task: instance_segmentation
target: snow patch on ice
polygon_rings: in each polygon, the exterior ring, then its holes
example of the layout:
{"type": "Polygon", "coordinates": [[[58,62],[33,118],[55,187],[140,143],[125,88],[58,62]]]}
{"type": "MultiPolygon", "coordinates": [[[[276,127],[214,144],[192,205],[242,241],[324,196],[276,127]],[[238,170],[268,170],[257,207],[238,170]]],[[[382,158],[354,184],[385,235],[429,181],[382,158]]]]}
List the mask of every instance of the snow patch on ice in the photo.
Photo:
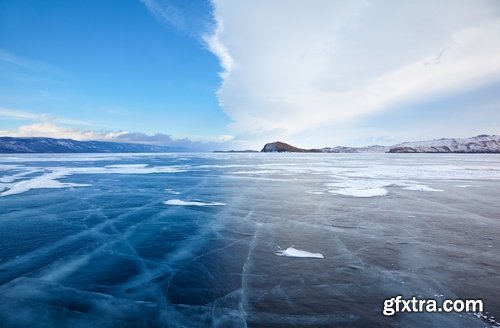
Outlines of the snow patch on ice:
{"type": "Polygon", "coordinates": [[[496,321],[494,316],[492,316],[488,315],[488,312],[482,313],[484,312],[473,312],[472,315],[480,319],[489,324],[491,328],[500,328],[500,322],[498,322],[496,321]]]}
{"type": "Polygon", "coordinates": [[[187,170],[183,168],[176,166],[160,166],[150,167],[136,166],[132,166],[118,165],[120,166],[98,167],[90,167],[72,168],[68,168],[72,173],[87,174],[141,174],[164,173],[173,173],[186,172],[187,170]]]}
{"type": "Polygon", "coordinates": [[[81,187],[90,186],[89,184],[82,184],[61,182],[56,179],[62,178],[68,175],[68,173],[63,171],[49,173],[27,180],[23,180],[15,183],[9,186],[9,189],[0,193],[0,196],[5,196],[22,193],[28,191],[32,189],[53,188],[81,187]]]}
{"type": "Polygon", "coordinates": [[[320,253],[313,253],[302,250],[297,249],[292,246],[284,250],[279,250],[279,251],[275,253],[275,255],[282,256],[291,257],[312,258],[318,258],[322,259],[325,257],[320,253]]]}
{"type": "Polygon", "coordinates": [[[63,167],[33,168],[9,177],[3,177],[0,186],[0,197],[5,196],[22,193],[32,189],[51,188],[84,187],[90,184],[79,184],[66,182],[64,183],[57,180],[69,176],[76,174],[141,174],[164,173],[173,173],[186,172],[186,169],[175,166],[168,166],[146,167],[148,164],[121,164],[119,165],[110,165],[102,167],[63,167]],[[18,180],[32,173],[45,172],[45,174],[24,180],[18,180]]]}
{"type": "Polygon", "coordinates": [[[394,184],[390,181],[378,180],[366,180],[351,179],[338,182],[325,184],[326,186],[335,188],[327,191],[334,194],[347,196],[358,197],[372,197],[383,196],[387,194],[388,192],[384,187],[394,184]]]}
{"type": "Polygon", "coordinates": [[[322,191],[317,191],[309,190],[307,191],[306,192],[306,193],[316,195],[321,195],[325,193],[322,191]]]}
{"type": "Polygon", "coordinates": [[[10,186],[10,184],[0,182],[0,192],[1,192],[9,188],[10,186]]]}
{"type": "Polygon", "coordinates": [[[444,190],[439,189],[435,189],[425,185],[411,185],[403,188],[403,189],[407,190],[418,191],[431,191],[440,192],[444,190]]]}
{"type": "Polygon", "coordinates": [[[227,205],[225,203],[215,202],[211,202],[191,201],[185,201],[178,199],[172,199],[170,200],[164,201],[163,203],[167,205],[180,206],[223,206],[227,205]]]}
{"type": "Polygon", "coordinates": [[[109,168],[143,168],[148,166],[148,164],[115,164],[113,165],[107,165],[104,167],[109,168]]]}
{"type": "Polygon", "coordinates": [[[419,191],[443,191],[439,189],[435,189],[425,185],[423,185],[418,182],[410,180],[403,180],[365,179],[346,179],[342,181],[324,184],[329,187],[333,187],[332,189],[328,190],[330,193],[355,197],[374,197],[387,195],[388,191],[384,188],[392,186],[400,187],[406,190],[419,191]]]}
{"type": "Polygon", "coordinates": [[[38,169],[34,170],[29,170],[29,169],[10,175],[5,175],[1,177],[0,178],[0,183],[11,183],[17,180],[19,180],[28,175],[36,173],[42,172],[42,171],[38,169]]]}
{"type": "Polygon", "coordinates": [[[360,189],[354,188],[342,188],[344,189],[333,190],[329,190],[330,193],[342,195],[346,196],[359,197],[365,198],[370,197],[383,196],[387,194],[388,192],[386,189],[382,188],[360,189]]]}
{"type": "Polygon", "coordinates": [[[232,174],[241,175],[287,175],[291,175],[291,173],[278,170],[262,169],[260,170],[241,171],[231,172],[232,174]]]}

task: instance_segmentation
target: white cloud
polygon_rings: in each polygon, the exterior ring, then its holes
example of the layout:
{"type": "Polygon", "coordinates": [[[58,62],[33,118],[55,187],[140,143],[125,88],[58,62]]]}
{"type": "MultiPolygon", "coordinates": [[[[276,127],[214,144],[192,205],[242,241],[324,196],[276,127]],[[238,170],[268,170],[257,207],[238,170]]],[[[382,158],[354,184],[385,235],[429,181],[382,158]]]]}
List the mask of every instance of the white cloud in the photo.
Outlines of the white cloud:
{"type": "Polygon", "coordinates": [[[202,34],[213,24],[212,18],[210,14],[210,5],[209,1],[179,1],[175,2],[170,0],[140,0],[154,17],[161,22],[174,28],[179,31],[197,39],[203,36],[202,34]]]}
{"type": "Polygon", "coordinates": [[[16,130],[7,131],[0,131],[0,136],[23,137],[40,137],[63,138],[67,138],[77,140],[92,140],[105,138],[105,134],[96,133],[96,132],[88,130],[82,130],[59,126],[55,124],[47,122],[42,122],[19,126],[16,130]]]}
{"type": "Polygon", "coordinates": [[[6,119],[25,120],[45,120],[49,117],[45,114],[40,114],[29,112],[17,110],[14,110],[6,108],[0,108],[0,118],[6,119]]]}
{"type": "Polygon", "coordinates": [[[94,124],[84,121],[58,117],[44,113],[37,113],[26,111],[6,108],[0,107],[0,118],[4,119],[17,120],[28,120],[46,122],[52,122],[64,124],[76,125],[89,126],[93,126],[94,124]]]}
{"type": "Polygon", "coordinates": [[[208,46],[210,51],[216,55],[219,59],[223,70],[220,76],[224,79],[229,75],[233,67],[233,60],[227,49],[221,41],[219,36],[223,33],[223,23],[221,19],[217,19],[218,23],[216,27],[215,32],[212,34],[205,35],[203,39],[208,46]]]}
{"type": "Polygon", "coordinates": [[[0,62],[4,62],[25,69],[36,72],[41,72],[57,74],[61,74],[61,72],[53,67],[44,63],[20,57],[2,49],[0,49],[0,62]]]}
{"type": "Polygon", "coordinates": [[[178,29],[183,30],[186,28],[186,24],[185,20],[183,16],[175,6],[171,3],[166,2],[162,2],[155,0],[141,0],[141,1],[155,18],[163,22],[171,25],[178,29]]]}
{"type": "Polygon", "coordinates": [[[228,135],[221,135],[217,136],[215,141],[225,142],[230,141],[234,139],[234,136],[228,135]]]}
{"type": "Polygon", "coordinates": [[[13,130],[4,131],[0,130],[0,136],[19,137],[37,137],[64,138],[82,141],[90,140],[107,141],[130,143],[146,144],[181,148],[186,149],[212,151],[210,150],[227,149],[230,147],[230,143],[233,137],[228,135],[221,135],[214,137],[204,137],[203,140],[195,140],[188,138],[174,138],[170,135],[159,133],[152,135],[138,132],[116,131],[97,131],[77,129],[58,125],[50,122],[40,122],[27,125],[22,125],[13,130]]]}
{"type": "MultiPolygon", "coordinates": [[[[223,81],[218,92],[219,101],[224,111],[234,120],[230,129],[242,139],[252,139],[261,143],[275,137],[294,141],[294,136],[309,134],[313,140],[316,129],[352,122],[393,107],[473,89],[500,80],[500,6],[497,1],[482,0],[466,1],[338,1],[328,0],[311,2],[306,0],[284,1],[248,1],[214,0],[214,16],[218,27],[205,39],[211,51],[219,58],[223,71],[223,81]]],[[[322,144],[335,141],[333,132],[330,140],[322,140],[322,144]]]]}

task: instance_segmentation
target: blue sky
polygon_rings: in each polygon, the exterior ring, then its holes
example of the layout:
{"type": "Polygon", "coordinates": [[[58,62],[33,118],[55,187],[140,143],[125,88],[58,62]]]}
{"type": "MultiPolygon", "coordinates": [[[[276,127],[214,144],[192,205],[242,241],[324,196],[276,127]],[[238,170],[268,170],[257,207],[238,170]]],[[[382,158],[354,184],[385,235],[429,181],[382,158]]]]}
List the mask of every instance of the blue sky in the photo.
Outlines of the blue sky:
{"type": "Polygon", "coordinates": [[[242,1],[220,0],[175,1],[165,0],[72,1],[0,0],[0,135],[43,136],[187,145],[199,149],[260,148],[264,142],[282,140],[307,148],[339,145],[392,144],[403,141],[447,137],[465,137],[483,133],[500,134],[500,4],[493,0],[464,1],[459,3],[450,0],[410,2],[376,1],[242,1]]]}
{"type": "MultiPolygon", "coordinates": [[[[61,120],[70,119],[82,124],[62,124],[76,129],[114,131],[123,130],[150,134],[164,133],[179,137],[190,137],[202,140],[223,134],[230,119],[220,109],[215,95],[220,83],[218,60],[200,40],[202,33],[210,29],[211,7],[205,2],[189,2],[199,11],[198,26],[173,26],[154,17],[143,3],[136,1],[16,1],[0,1],[0,108],[56,117],[61,120]]],[[[21,120],[5,116],[0,118],[0,130],[11,130],[22,124],[29,124],[37,120],[27,119],[21,120]]]]}

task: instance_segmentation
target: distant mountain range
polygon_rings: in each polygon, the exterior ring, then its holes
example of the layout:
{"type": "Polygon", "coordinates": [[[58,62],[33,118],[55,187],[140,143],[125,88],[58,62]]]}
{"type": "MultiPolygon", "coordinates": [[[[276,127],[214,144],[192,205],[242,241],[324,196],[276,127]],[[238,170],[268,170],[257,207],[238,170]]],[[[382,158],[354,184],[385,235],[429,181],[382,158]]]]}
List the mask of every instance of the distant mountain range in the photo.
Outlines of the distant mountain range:
{"type": "Polygon", "coordinates": [[[388,152],[395,153],[500,153],[500,135],[486,135],[484,134],[468,138],[448,138],[436,139],[428,141],[408,142],[403,143],[390,147],[388,152]]]}
{"type": "MultiPolygon", "coordinates": [[[[289,152],[312,153],[369,153],[378,152],[401,153],[500,153],[500,135],[482,135],[469,138],[446,138],[414,142],[406,142],[391,146],[384,146],[376,145],[361,147],[347,147],[341,146],[316,149],[303,149],[279,141],[266,144],[260,152],[289,152]]],[[[143,144],[97,141],[78,141],[70,139],[40,138],[26,138],[0,137],[0,153],[149,153],[172,152],[187,152],[192,150],[187,148],[150,145],[143,144]]],[[[229,152],[255,152],[250,150],[243,151],[226,151],[229,152]]]]}
{"type": "Polygon", "coordinates": [[[313,153],[355,153],[378,152],[401,153],[500,153],[500,135],[479,135],[471,138],[445,138],[426,141],[410,142],[401,143],[393,146],[382,146],[376,145],[361,147],[345,147],[341,146],[333,147],[329,147],[318,149],[303,149],[281,142],[275,142],[266,144],[260,152],[290,152],[313,153]]]}
{"type": "Polygon", "coordinates": [[[170,152],[176,152],[189,151],[189,149],[174,147],[167,147],[151,145],[127,143],[110,142],[100,141],[78,141],[70,139],[38,138],[26,138],[0,137],[0,153],[147,153],[170,152]]]}

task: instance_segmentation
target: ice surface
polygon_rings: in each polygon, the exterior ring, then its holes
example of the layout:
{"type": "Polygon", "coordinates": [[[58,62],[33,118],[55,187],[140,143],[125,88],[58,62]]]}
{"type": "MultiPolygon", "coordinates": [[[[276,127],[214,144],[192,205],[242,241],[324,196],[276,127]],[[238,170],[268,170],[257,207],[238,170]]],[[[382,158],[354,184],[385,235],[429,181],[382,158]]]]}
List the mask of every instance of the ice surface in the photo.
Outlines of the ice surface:
{"type": "Polygon", "coordinates": [[[222,206],[226,205],[225,203],[215,202],[211,202],[191,201],[185,201],[178,199],[172,199],[170,200],[164,201],[164,204],[168,205],[181,206],[222,206]]]}
{"type": "Polygon", "coordinates": [[[293,247],[290,247],[285,250],[281,250],[275,253],[276,255],[281,256],[293,257],[308,258],[318,258],[322,259],[325,257],[320,253],[313,253],[306,251],[297,249],[293,247]]]}
{"type": "Polygon", "coordinates": [[[500,195],[500,157],[494,155],[360,154],[100,154],[0,155],[0,192],[10,196],[0,198],[0,327],[341,327],[493,327],[492,317],[499,317],[500,271],[500,218],[498,210],[500,195]],[[381,312],[384,300],[396,295],[417,296],[424,298],[482,298],[489,313],[482,316],[462,313],[412,314],[402,313],[386,319],[381,312]],[[297,245],[277,252],[279,245],[297,245]]]}

